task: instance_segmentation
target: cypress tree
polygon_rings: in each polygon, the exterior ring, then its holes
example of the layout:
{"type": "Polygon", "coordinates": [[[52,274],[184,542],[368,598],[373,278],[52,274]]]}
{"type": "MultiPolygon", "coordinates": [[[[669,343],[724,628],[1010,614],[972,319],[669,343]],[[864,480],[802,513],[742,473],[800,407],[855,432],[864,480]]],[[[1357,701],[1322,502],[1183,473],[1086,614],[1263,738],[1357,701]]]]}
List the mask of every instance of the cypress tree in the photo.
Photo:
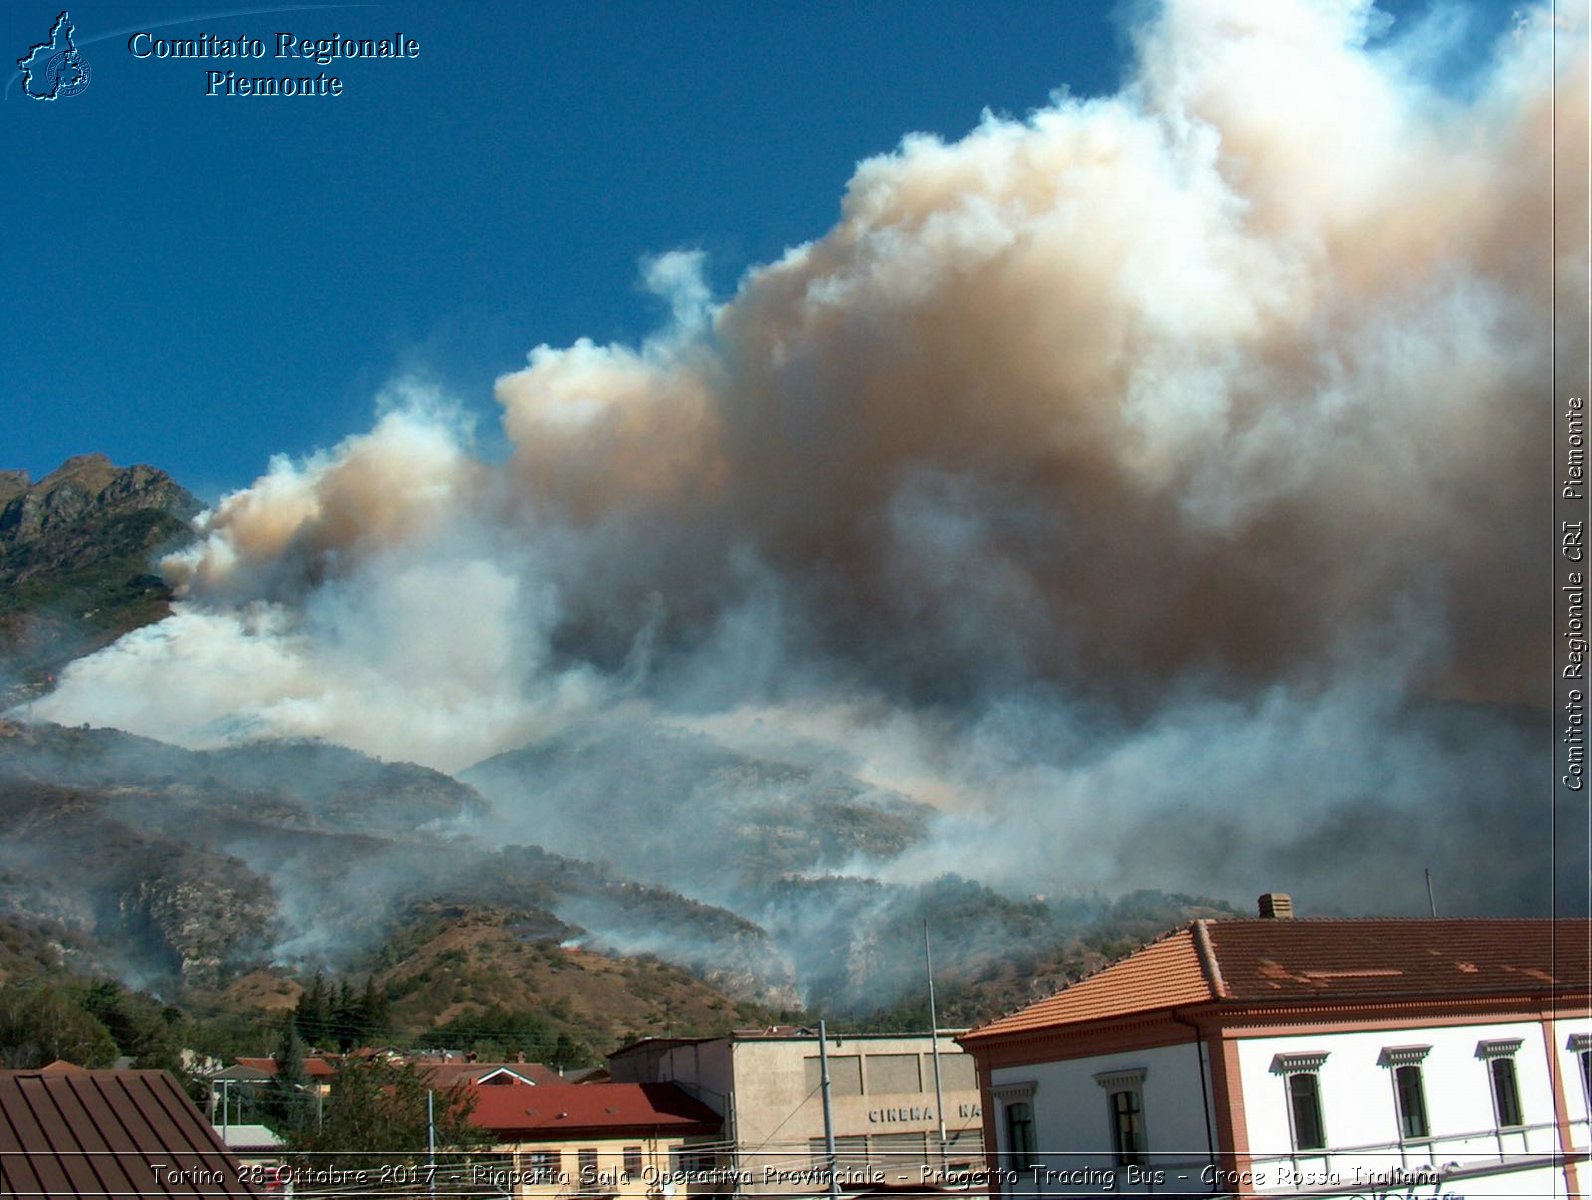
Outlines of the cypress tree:
{"type": "Polygon", "coordinates": [[[373,975],[368,974],[359,1006],[361,1021],[361,1040],[371,1045],[386,1040],[390,1027],[390,1015],[385,990],[376,985],[373,975]]]}
{"type": "Polygon", "coordinates": [[[317,971],[309,988],[300,997],[294,1013],[294,1023],[300,1036],[313,1047],[323,1045],[329,1040],[330,1028],[329,1000],[323,974],[317,971]]]}
{"type": "Polygon", "coordinates": [[[313,1123],[309,1116],[312,1099],[308,1091],[308,1079],[305,1067],[305,1043],[299,1033],[296,1014],[283,1021],[281,1040],[275,1057],[276,1073],[262,1096],[262,1115],[275,1132],[285,1137],[304,1129],[313,1123]]]}

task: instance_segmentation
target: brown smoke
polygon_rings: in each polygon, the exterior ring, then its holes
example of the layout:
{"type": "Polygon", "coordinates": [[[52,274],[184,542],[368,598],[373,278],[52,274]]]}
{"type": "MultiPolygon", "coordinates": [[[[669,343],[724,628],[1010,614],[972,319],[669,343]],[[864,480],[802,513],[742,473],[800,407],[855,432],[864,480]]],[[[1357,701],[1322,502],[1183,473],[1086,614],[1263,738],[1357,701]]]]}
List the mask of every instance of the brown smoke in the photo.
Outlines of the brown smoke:
{"type": "MultiPolygon", "coordinates": [[[[1551,445],[1555,219],[1563,329],[1584,327],[1587,56],[1584,35],[1559,38],[1557,128],[1548,16],[1526,13],[1464,95],[1433,85],[1407,43],[1380,46],[1376,11],[1355,0],[1173,0],[1137,37],[1138,71],[1117,96],[1056,102],[1022,121],[988,117],[960,142],[920,136],[858,166],[834,229],[746,276],[732,299],[712,307],[694,253],[671,252],[650,264],[647,281],[673,301],[674,325],[643,346],[542,346],[497,388],[514,454],[501,470],[475,463],[447,419],[409,407],[308,465],[282,465],[206,517],[201,545],[167,567],[190,597],[181,625],[130,640],[68,677],[49,716],[92,721],[118,688],[156,695],[231,637],[265,638],[292,669],[229,676],[178,719],[148,705],[145,731],[192,741],[252,731],[314,733],[451,767],[619,697],[688,713],[886,711],[868,727],[939,727],[980,765],[908,756],[918,795],[1011,794],[1011,814],[1031,814],[1044,796],[1107,796],[1129,776],[1135,813],[1155,812],[1156,771],[1023,765],[1075,713],[1094,713],[1115,736],[1195,754],[1229,736],[1211,786],[1252,795],[1284,739],[1404,735],[1310,716],[1354,707],[1357,690],[1503,704],[1542,704],[1547,689],[1549,560],[1543,540],[1551,445]],[[416,605],[472,571],[481,586],[416,605]],[[1029,727],[1009,714],[1031,703],[1046,713],[1029,727]]],[[[1435,758],[1384,746],[1362,785],[1417,795],[1435,758]]],[[[1581,362],[1573,336],[1558,349],[1567,370],[1581,362]]]]}
{"type": "MultiPolygon", "coordinates": [[[[692,570],[664,595],[681,620],[711,618],[722,606],[728,549],[748,549],[794,591],[822,652],[926,695],[1030,678],[1126,693],[1198,671],[1251,683],[1340,670],[1343,656],[1415,651],[1432,692],[1520,701],[1541,681],[1544,598],[1544,557],[1529,536],[1540,518],[1550,356],[1548,95],[1528,30],[1504,51],[1490,88],[1467,104],[1442,98],[1363,50],[1364,5],[1176,3],[1141,41],[1142,73],[1121,97],[1048,109],[1022,124],[991,119],[955,145],[920,137],[858,168],[836,229],[750,276],[705,337],[639,354],[620,348],[538,349],[528,369],[499,382],[519,485],[541,511],[640,548],[637,575],[602,573],[603,606],[629,601],[631,625],[658,585],[659,545],[688,557],[692,570]]],[[[1560,144],[1585,148],[1584,106],[1562,105],[1560,144]]],[[[1560,81],[1567,99],[1585,79],[1584,57],[1560,81]]]]}

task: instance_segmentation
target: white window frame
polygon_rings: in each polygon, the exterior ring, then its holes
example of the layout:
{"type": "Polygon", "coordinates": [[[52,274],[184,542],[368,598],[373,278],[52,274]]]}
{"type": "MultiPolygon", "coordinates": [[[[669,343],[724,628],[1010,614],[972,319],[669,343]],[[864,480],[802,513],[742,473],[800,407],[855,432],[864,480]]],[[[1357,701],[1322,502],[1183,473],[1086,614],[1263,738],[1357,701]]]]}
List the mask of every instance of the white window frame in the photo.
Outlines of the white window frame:
{"type": "Polygon", "coordinates": [[[996,1149],[1003,1166],[1016,1170],[1026,1170],[1040,1160],[1037,1133],[1037,1110],[1032,1102],[1037,1089],[1037,1081],[1026,1080],[991,1086],[991,1095],[999,1106],[999,1119],[996,1127],[998,1144],[996,1149]],[[1015,1149],[1012,1145],[1010,1111],[1011,1106],[1020,1103],[1028,1105],[1030,1122],[1034,1132],[1034,1145],[1029,1148],[1027,1161],[1020,1163],[1015,1161],[1015,1149]]]}
{"type": "Polygon", "coordinates": [[[1324,1051],[1281,1053],[1274,1056],[1270,1070],[1281,1078],[1284,1091],[1283,1102],[1288,1121],[1290,1142],[1295,1158],[1329,1153],[1330,1140],[1325,1123],[1325,1107],[1321,1093],[1319,1076],[1321,1067],[1330,1055],[1324,1051]],[[1314,1081],[1315,1117],[1321,1142],[1320,1146],[1301,1146],[1296,1122],[1292,1078],[1298,1075],[1310,1075],[1314,1081]]]}
{"type": "Polygon", "coordinates": [[[1143,1085],[1148,1073],[1144,1066],[1096,1073],[1093,1078],[1106,1094],[1110,1135],[1115,1164],[1119,1167],[1143,1165],[1148,1164],[1150,1153],[1143,1085]],[[1125,1151],[1121,1144],[1116,1098],[1120,1093],[1133,1096],[1140,1145],[1134,1149],[1125,1151]]]}
{"type": "Polygon", "coordinates": [[[1388,1070],[1393,1093],[1395,1114],[1400,1145],[1420,1145],[1430,1142],[1433,1137],[1430,1107],[1427,1102],[1423,1067],[1431,1049],[1431,1045],[1407,1045],[1403,1046],[1383,1047],[1377,1063],[1388,1070]],[[1400,1087],[1400,1071],[1414,1069],[1417,1083],[1416,1095],[1419,1102],[1422,1131],[1418,1133],[1408,1133],[1409,1116],[1400,1087]]]}
{"type": "Polygon", "coordinates": [[[1476,1057],[1481,1060],[1486,1071],[1486,1080],[1495,1118],[1495,1128],[1501,1132],[1521,1129],[1525,1124],[1524,1108],[1515,1061],[1516,1054],[1524,1042],[1524,1038],[1485,1039],[1477,1043],[1476,1057]],[[1497,1080],[1494,1064],[1500,1061],[1507,1061],[1510,1065],[1510,1080],[1517,1121],[1505,1123],[1498,1101],[1497,1080]]]}
{"type": "Polygon", "coordinates": [[[549,1184],[558,1182],[562,1171],[562,1148],[539,1147],[523,1151],[518,1165],[526,1182],[537,1184],[549,1184]]]}
{"type": "Polygon", "coordinates": [[[1575,1057],[1581,1080],[1589,1118],[1592,1118],[1592,1033],[1579,1032],[1570,1034],[1565,1046],[1575,1057]]]}

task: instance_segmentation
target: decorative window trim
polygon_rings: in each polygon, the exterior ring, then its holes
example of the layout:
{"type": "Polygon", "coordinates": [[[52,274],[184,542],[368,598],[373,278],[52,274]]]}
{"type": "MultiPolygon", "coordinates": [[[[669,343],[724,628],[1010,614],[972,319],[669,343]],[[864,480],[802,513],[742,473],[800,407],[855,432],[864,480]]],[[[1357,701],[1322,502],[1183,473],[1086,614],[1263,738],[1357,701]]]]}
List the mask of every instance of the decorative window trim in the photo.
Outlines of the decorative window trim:
{"type": "Polygon", "coordinates": [[[1025,1080],[991,1086],[991,1094],[994,1099],[1003,1104],[1030,1101],[1037,1090],[1037,1080],[1025,1080]]]}
{"type": "Polygon", "coordinates": [[[1408,1045],[1408,1046],[1383,1047],[1378,1059],[1378,1065],[1385,1068],[1394,1068],[1413,1065],[1418,1066],[1423,1064],[1431,1050],[1431,1045],[1408,1045]]]}
{"type": "Polygon", "coordinates": [[[1524,1124],[1524,1109],[1519,1089],[1518,1075],[1515,1069],[1513,1052],[1488,1054],[1484,1060],[1487,1073],[1488,1088],[1497,1128],[1501,1131],[1521,1128],[1524,1124]],[[1500,1095],[1500,1084],[1507,1086],[1507,1093],[1500,1095]]]}
{"type": "Polygon", "coordinates": [[[1034,1081],[1007,1086],[997,1091],[997,1098],[1000,1104],[1001,1126],[997,1134],[998,1144],[1002,1146],[1002,1160],[1009,1167],[1016,1170],[1027,1170],[1039,1161],[1037,1137],[1037,1115],[1034,1111],[1031,1099],[1036,1089],[1034,1081]],[[1021,1124],[1026,1127],[1026,1136],[1022,1139],[1026,1144],[1018,1146],[1019,1110],[1027,1110],[1023,1113],[1021,1124]]]}
{"type": "Polygon", "coordinates": [[[1576,1059],[1589,1110],[1592,1110],[1592,1033],[1578,1033],[1572,1033],[1567,1041],[1567,1047],[1576,1059]]]}
{"type": "Polygon", "coordinates": [[[1140,1167],[1148,1161],[1148,1140],[1144,1109],[1143,1084],[1148,1069],[1137,1068],[1095,1074],[1094,1079],[1106,1093],[1110,1118],[1114,1160],[1117,1167],[1140,1167]],[[1124,1116],[1131,1127],[1132,1144],[1125,1144],[1124,1116]]]}
{"type": "Polygon", "coordinates": [[[1485,1039],[1478,1042],[1476,1050],[1476,1058],[1484,1060],[1506,1057],[1513,1057],[1523,1044],[1523,1038],[1513,1038],[1511,1039],[1485,1039]]]}
{"type": "MultiPolygon", "coordinates": [[[[1295,1154],[1311,1154],[1324,1153],[1329,1143],[1326,1132],[1324,1113],[1320,1093],[1319,1072],[1315,1069],[1277,1070],[1275,1059],[1272,1067],[1280,1077],[1283,1085],[1285,1110],[1287,1114],[1290,1144],[1295,1154]],[[1303,1144],[1299,1125],[1294,1081],[1301,1076],[1307,1078],[1311,1114],[1315,1125],[1315,1139],[1319,1144],[1303,1144]]],[[[1278,1055],[1279,1059],[1286,1057],[1298,1057],[1278,1055]]],[[[1325,1055],[1315,1056],[1324,1059],[1325,1055]]]]}
{"type": "Polygon", "coordinates": [[[1130,1090],[1142,1090],[1143,1083],[1147,1075],[1147,1068],[1140,1067],[1099,1073],[1093,1076],[1096,1083],[1104,1090],[1111,1092],[1130,1090]]]}
{"type": "Polygon", "coordinates": [[[1272,1074],[1289,1075],[1304,1072],[1317,1073],[1329,1056],[1329,1052],[1278,1053],[1274,1056],[1270,1068],[1272,1074]]]}
{"type": "Polygon", "coordinates": [[[1418,1059],[1384,1064],[1389,1067],[1394,1096],[1394,1108],[1398,1124],[1399,1142],[1401,1146],[1426,1144],[1432,1140],[1430,1113],[1426,1097],[1426,1084],[1423,1071],[1424,1052],[1418,1059]],[[1414,1080],[1406,1097],[1405,1082],[1408,1078],[1414,1080]]]}

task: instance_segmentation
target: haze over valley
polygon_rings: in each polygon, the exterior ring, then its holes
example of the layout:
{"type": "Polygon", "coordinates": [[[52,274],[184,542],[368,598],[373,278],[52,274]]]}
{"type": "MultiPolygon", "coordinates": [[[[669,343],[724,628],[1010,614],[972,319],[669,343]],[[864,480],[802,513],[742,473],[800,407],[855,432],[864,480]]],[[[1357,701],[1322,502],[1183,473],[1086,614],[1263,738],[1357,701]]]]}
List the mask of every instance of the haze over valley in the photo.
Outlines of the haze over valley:
{"type": "Polygon", "coordinates": [[[1187,915],[1247,911],[1259,891],[1288,890],[1303,914],[1424,914],[1428,866],[1444,915],[1545,915],[1588,864],[1572,813],[1551,813],[1551,567],[1542,537],[1553,431],[1543,383],[1584,353],[1585,170],[1551,181],[1552,156],[1585,163],[1586,38],[1554,40],[1547,8],[1526,11],[1455,81],[1455,33],[1438,15],[1403,27],[1365,2],[1172,0],[1133,18],[1121,87],[1013,116],[969,113],[965,137],[916,134],[856,165],[831,225],[717,290],[704,248],[651,248],[639,280],[666,316],[645,339],[540,344],[495,384],[499,431],[419,369],[380,388],[371,425],[203,504],[155,463],[119,468],[91,447],[44,479],[0,472],[0,639],[9,707],[0,726],[0,915],[16,932],[0,980],[43,968],[109,973],[166,995],[285,1003],[313,971],[377,978],[420,1025],[538,995],[586,1042],[809,1012],[901,1023],[915,1015],[927,921],[953,1022],[1018,1004],[1187,915]]]}

